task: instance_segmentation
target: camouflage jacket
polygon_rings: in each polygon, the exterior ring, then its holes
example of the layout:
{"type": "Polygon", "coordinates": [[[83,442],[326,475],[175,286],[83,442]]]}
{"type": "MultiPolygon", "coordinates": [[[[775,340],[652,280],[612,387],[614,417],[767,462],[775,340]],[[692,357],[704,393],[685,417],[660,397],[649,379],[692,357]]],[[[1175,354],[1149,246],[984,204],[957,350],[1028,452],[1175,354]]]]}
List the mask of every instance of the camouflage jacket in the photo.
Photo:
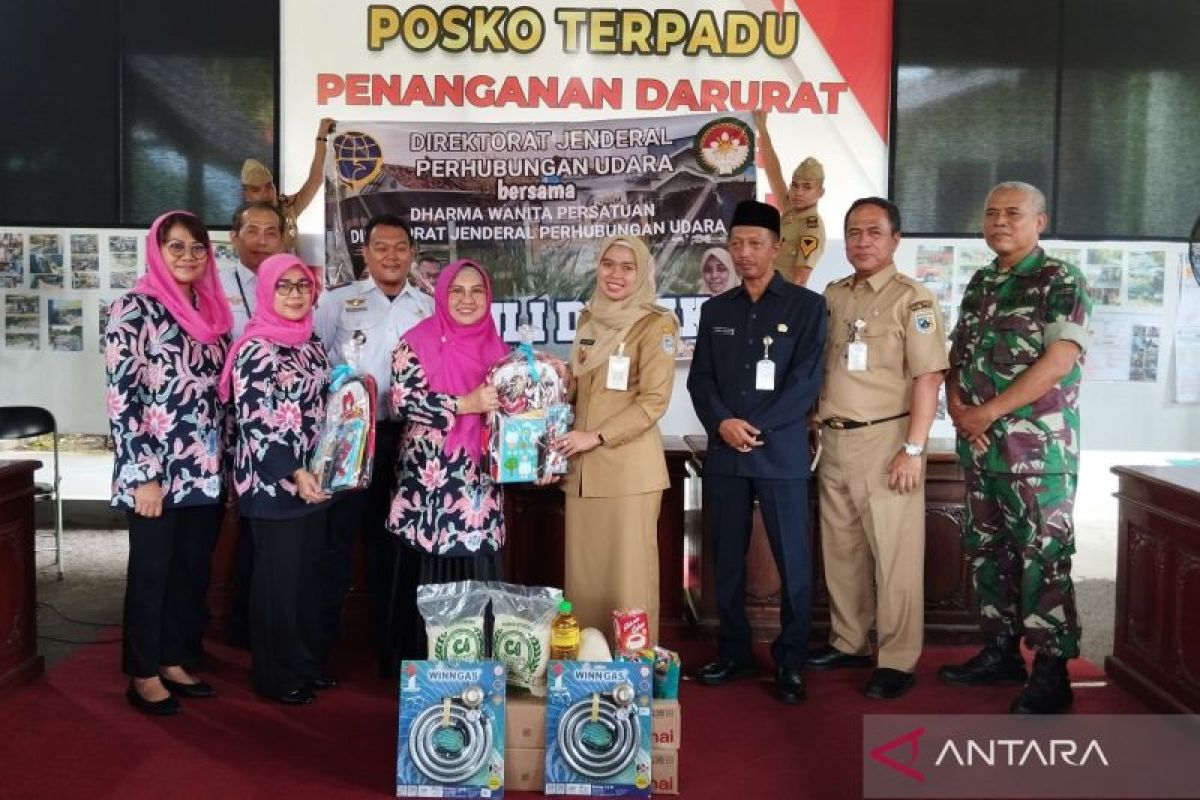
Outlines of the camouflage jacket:
{"type": "MultiPolygon", "coordinates": [[[[950,367],[956,372],[958,389],[964,402],[975,406],[1001,394],[1057,340],[1068,340],[1086,349],[1086,334],[1091,305],[1085,278],[1078,268],[1047,256],[1038,248],[1007,272],[998,269],[995,261],[975,273],[964,293],[959,319],[951,339],[950,367]]],[[[986,472],[1031,474],[1078,473],[1079,433],[1078,399],[1083,363],[1082,355],[1068,374],[1038,400],[997,420],[988,431],[988,448],[973,452],[967,440],[958,439],[958,455],[963,466],[986,472]]]]}

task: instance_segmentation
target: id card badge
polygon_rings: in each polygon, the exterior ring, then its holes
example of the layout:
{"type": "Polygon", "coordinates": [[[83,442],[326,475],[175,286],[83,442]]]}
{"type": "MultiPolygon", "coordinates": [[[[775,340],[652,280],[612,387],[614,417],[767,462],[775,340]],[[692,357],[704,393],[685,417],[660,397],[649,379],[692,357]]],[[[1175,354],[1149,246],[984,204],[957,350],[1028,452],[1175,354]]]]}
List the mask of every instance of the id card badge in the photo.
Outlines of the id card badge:
{"type": "Polygon", "coordinates": [[[616,354],[610,356],[608,360],[608,367],[605,386],[608,390],[619,391],[626,391],[628,387],[630,361],[629,357],[624,355],[624,341],[619,346],[616,354]]]}
{"type": "Polygon", "coordinates": [[[762,391],[773,391],[775,387],[775,366],[774,362],[768,359],[764,359],[757,362],[755,389],[762,391]]]}
{"type": "Polygon", "coordinates": [[[853,341],[848,344],[847,355],[847,370],[853,372],[867,371],[867,343],[860,341],[853,341]]]}
{"type": "Polygon", "coordinates": [[[767,336],[763,338],[764,350],[763,358],[756,363],[755,389],[761,391],[773,391],[775,387],[775,364],[769,357],[769,348],[773,341],[771,337],[767,336]]]}

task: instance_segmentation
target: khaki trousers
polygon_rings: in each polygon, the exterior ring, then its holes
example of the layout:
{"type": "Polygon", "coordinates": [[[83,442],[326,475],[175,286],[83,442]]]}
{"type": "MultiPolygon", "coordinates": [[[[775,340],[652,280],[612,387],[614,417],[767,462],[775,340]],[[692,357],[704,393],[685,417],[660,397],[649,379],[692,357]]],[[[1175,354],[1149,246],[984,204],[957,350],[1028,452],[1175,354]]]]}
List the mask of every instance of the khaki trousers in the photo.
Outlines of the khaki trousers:
{"type": "Polygon", "coordinates": [[[661,490],[642,494],[605,498],[584,498],[566,494],[565,594],[581,627],[597,627],[612,644],[612,610],[620,608],[643,608],[649,617],[651,644],[658,644],[659,616],[659,567],[657,543],[657,523],[662,497],[661,490]]]}
{"type": "Polygon", "coordinates": [[[918,489],[906,495],[888,489],[886,468],[902,446],[907,431],[908,417],[886,423],[852,430],[821,429],[822,455],[818,471],[822,555],[831,611],[831,645],[844,653],[869,654],[868,633],[874,620],[878,635],[878,666],[913,673],[921,652],[923,640],[924,496],[924,462],[918,489]]]}

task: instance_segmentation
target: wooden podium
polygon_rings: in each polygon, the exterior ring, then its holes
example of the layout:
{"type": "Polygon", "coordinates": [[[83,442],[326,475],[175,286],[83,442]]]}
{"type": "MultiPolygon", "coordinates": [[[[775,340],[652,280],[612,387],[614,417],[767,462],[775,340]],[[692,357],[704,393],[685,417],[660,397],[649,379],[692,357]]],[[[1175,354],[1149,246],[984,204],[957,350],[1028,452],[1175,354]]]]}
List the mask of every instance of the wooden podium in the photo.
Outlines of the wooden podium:
{"type": "Polygon", "coordinates": [[[41,465],[39,461],[0,461],[0,695],[36,678],[44,671],[44,658],[37,652],[34,500],[34,473],[41,465]]]}

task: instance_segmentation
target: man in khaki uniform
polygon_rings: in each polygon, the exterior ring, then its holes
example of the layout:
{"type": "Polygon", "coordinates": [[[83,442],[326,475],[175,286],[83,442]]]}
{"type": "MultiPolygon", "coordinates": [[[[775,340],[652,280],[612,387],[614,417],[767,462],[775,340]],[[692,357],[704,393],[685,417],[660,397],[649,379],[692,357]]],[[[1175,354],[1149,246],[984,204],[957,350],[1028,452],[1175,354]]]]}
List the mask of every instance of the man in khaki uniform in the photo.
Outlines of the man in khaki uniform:
{"type": "Polygon", "coordinates": [[[781,213],[780,247],[772,264],[788,280],[804,287],[824,252],[826,240],[823,220],[817,208],[818,201],[825,194],[823,165],[816,158],[810,157],[804,159],[793,172],[790,184],[784,183],[782,170],[767,129],[765,112],[756,110],[755,115],[759,147],[763,157],[763,166],[777,204],[782,204],[781,213]]]}
{"type": "Polygon", "coordinates": [[[869,631],[874,618],[879,644],[877,667],[866,685],[866,696],[878,699],[898,697],[910,689],[923,638],[924,448],[937,405],[938,392],[948,365],[943,324],[936,299],[921,283],[897,271],[893,258],[901,238],[899,210],[886,199],[871,197],[854,201],[845,220],[846,254],[856,273],[827,286],[825,296],[830,315],[824,382],[818,406],[823,453],[818,472],[823,560],[831,608],[831,645],[810,655],[805,667],[816,669],[871,666],[869,631]],[[872,575],[877,595],[872,598],[872,575]]]}

